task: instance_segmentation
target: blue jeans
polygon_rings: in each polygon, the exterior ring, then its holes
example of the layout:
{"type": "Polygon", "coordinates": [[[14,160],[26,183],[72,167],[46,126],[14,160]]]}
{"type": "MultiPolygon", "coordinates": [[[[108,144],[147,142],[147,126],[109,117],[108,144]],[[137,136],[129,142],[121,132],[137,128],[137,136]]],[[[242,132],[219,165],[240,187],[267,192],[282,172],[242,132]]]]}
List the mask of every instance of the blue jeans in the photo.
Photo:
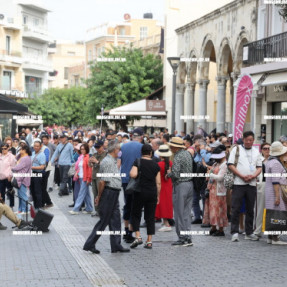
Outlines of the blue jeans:
{"type": "Polygon", "coordinates": [[[203,208],[202,213],[203,215],[204,213],[205,200],[204,193],[205,189],[202,189],[200,192],[196,191],[194,191],[193,196],[193,205],[194,219],[195,220],[201,219],[201,211],[199,201],[200,203],[200,199],[202,199],[203,208]]]}
{"type": "MultiPolygon", "coordinates": [[[[23,184],[21,184],[20,188],[18,190],[19,204],[18,211],[21,212],[26,212],[26,202],[28,199],[26,191],[26,186],[23,184]]],[[[28,212],[28,208],[27,206],[27,210],[28,212]]]]}
{"type": "Polygon", "coordinates": [[[74,206],[73,211],[78,212],[79,212],[83,202],[85,202],[86,210],[88,212],[92,212],[93,210],[92,200],[90,194],[89,190],[89,186],[86,181],[85,183],[81,177],[80,180],[80,190],[74,206]]]}

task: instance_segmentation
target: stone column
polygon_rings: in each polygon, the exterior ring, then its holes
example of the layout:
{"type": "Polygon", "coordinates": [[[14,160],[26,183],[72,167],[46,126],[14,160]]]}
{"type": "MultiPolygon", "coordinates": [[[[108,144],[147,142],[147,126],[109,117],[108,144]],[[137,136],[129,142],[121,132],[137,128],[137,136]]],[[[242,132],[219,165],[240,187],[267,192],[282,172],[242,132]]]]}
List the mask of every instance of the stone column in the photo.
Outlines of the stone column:
{"type": "Polygon", "coordinates": [[[199,116],[204,117],[204,119],[200,119],[199,122],[199,126],[200,124],[205,131],[206,129],[206,121],[205,117],[207,113],[207,87],[210,81],[206,79],[201,79],[198,81],[199,87],[199,116]]]}
{"type": "Polygon", "coordinates": [[[217,97],[217,108],[216,131],[220,133],[225,132],[226,112],[226,85],[228,78],[229,77],[220,76],[218,77],[216,77],[218,94],[217,97]]]}
{"type": "MultiPolygon", "coordinates": [[[[194,83],[188,82],[186,85],[186,94],[185,92],[186,100],[186,116],[194,116],[194,105],[195,87],[196,83],[194,83]]],[[[191,131],[195,131],[194,123],[194,119],[187,119],[186,122],[186,132],[188,135],[191,131]]]]}
{"type": "Polygon", "coordinates": [[[184,130],[184,120],[180,119],[181,116],[184,116],[184,98],[185,84],[177,84],[176,86],[176,90],[175,109],[175,128],[178,132],[179,133],[184,130]]]}

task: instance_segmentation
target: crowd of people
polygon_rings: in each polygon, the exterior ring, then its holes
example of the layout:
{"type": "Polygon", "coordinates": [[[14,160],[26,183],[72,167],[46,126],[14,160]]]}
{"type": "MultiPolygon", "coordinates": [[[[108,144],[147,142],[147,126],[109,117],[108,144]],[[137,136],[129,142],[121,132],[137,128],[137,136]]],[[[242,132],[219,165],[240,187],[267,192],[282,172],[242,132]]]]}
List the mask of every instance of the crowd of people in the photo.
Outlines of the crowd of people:
{"type": "MultiPolygon", "coordinates": [[[[49,193],[57,190],[60,197],[72,194],[73,202],[69,206],[71,215],[90,214],[99,219],[82,249],[98,254],[96,243],[107,226],[112,233],[110,240],[112,252],[130,252],[121,243],[121,214],[119,204],[120,191],[123,190],[124,202],[123,212],[124,232],[123,239],[132,249],[142,244],[147,249],[152,249],[152,237],[155,233],[155,222],[163,222],[157,232],[171,232],[174,226],[178,239],[171,245],[178,246],[192,246],[192,224],[200,224],[202,228],[209,228],[209,236],[224,237],[226,227],[231,224],[232,243],[239,241],[239,234],[245,234],[244,240],[258,241],[262,234],[263,209],[287,211],[287,203],[282,195],[282,186],[287,185],[286,177],[268,176],[264,174],[286,174],[287,162],[287,137],[283,136],[273,143],[262,143],[259,149],[254,146],[255,134],[251,131],[244,132],[242,137],[234,143],[232,134],[212,132],[208,135],[200,127],[196,133],[185,134],[185,132],[169,134],[168,129],[158,133],[147,134],[140,128],[136,128],[130,133],[109,129],[104,132],[99,130],[67,129],[59,127],[40,130],[24,129],[13,137],[7,137],[1,142],[0,157],[0,219],[3,214],[21,229],[28,224],[21,217],[30,211],[27,202],[32,202],[36,211],[53,207],[49,193]],[[139,181],[139,188],[131,192],[128,186],[132,179],[139,181]],[[227,172],[232,175],[232,187],[228,187],[225,183],[227,172]],[[19,206],[13,213],[15,203],[13,190],[17,191],[19,206]],[[139,227],[146,227],[147,239],[143,240],[139,227]],[[141,225],[142,210],[144,210],[144,219],[145,223],[141,225]]],[[[268,235],[267,244],[287,245],[278,235],[268,235]]],[[[0,222],[0,230],[7,229],[0,222]]]]}

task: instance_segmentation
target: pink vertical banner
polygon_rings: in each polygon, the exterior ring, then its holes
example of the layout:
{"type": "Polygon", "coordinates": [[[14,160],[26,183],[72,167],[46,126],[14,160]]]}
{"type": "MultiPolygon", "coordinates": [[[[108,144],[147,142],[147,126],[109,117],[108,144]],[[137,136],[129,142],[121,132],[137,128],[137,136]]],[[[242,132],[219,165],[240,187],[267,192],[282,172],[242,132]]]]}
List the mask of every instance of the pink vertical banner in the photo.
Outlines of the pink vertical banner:
{"type": "Polygon", "coordinates": [[[251,96],[253,88],[253,85],[252,80],[250,76],[246,74],[243,74],[240,79],[236,93],[235,104],[234,118],[233,137],[233,142],[235,143],[238,139],[242,137],[244,126],[249,105],[251,101],[251,96]]]}

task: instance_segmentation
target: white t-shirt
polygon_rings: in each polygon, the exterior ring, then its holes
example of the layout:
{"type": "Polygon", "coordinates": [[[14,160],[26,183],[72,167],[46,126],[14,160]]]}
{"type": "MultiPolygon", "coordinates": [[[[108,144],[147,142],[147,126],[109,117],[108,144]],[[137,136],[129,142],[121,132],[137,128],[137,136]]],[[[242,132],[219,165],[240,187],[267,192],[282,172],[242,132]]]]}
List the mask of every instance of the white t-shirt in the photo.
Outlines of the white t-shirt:
{"type": "Polygon", "coordinates": [[[79,175],[78,173],[79,177],[79,178],[83,178],[83,158],[79,163],[79,175]]]}
{"type": "MultiPolygon", "coordinates": [[[[262,157],[258,150],[254,146],[250,149],[246,149],[242,146],[240,144],[239,149],[239,155],[237,167],[236,167],[239,172],[244,175],[251,175],[255,173],[257,167],[262,167],[262,157]]],[[[248,183],[244,181],[239,177],[235,176],[234,184],[237,185],[245,185],[250,184],[248,185],[256,186],[256,179],[254,179],[248,183]]],[[[237,147],[234,147],[231,152],[229,158],[228,163],[233,163],[234,165],[237,147]]]]}

